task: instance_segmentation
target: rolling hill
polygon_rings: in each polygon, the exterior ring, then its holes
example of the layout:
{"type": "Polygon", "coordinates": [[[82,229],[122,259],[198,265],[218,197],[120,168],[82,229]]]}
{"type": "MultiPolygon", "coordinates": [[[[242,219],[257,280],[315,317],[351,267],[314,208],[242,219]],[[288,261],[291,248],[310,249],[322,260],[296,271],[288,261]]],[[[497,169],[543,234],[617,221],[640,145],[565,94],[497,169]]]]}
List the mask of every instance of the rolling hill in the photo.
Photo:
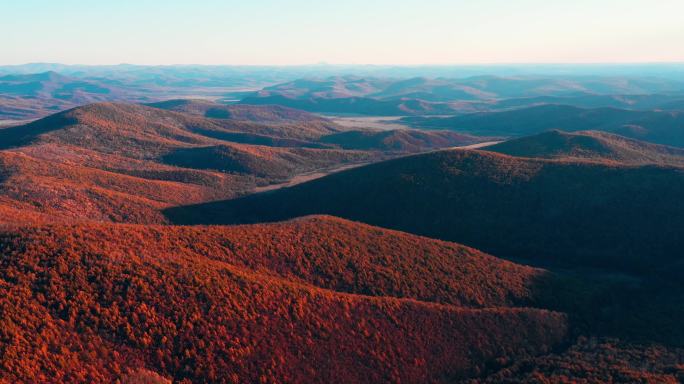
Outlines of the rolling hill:
{"type": "Polygon", "coordinates": [[[603,162],[613,162],[621,164],[639,165],[652,164],[659,165],[684,166],[684,149],[648,143],[598,131],[565,132],[554,130],[535,135],[511,140],[483,148],[485,150],[520,157],[580,160],[589,160],[603,162]]]}
{"type": "Polygon", "coordinates": [[[510,286],[518,293],[519,283],[538,272],[493,258],[460,246],[416,237],[324,217],[266,226],[244,227],[166,227],[93,224],[6,229],[1,231],[0,306],[2,313],[2,377],[12,381],[109,382],[147,378],[192,382],[327,382],[338,379],[347,382],[387,381],[444,382],[478,377],[520,359],[548,353],[567,339],[567,318],[561,313],[535,309],[506,307],[478,309],[482,304],[507,304],[510,286]],[[489,286],[471,285],[473,277],[501,287],[503,296],[493,296],[489,286]],[[450,290],[454,301],[467,303],[466,307],[438,304],[442,300],[448,303],[450,290]],[[445,268],[441,278],[433,281],[432,272],[445,268]],[[415,256],[422,263],[415,270],[415,256]],[[428,298],[432,303],[409,298],[428,298]]]}
{"type": "Polygon", "coordinates": [[[428,149],[433,149],[474,144],[483,141],[484,139],[466,135],[462,135],[454,132],[436,131],[403,130],[370,131],[358,130],[354,130],[328,135],[321,137],[320,142],[333,144],[344,149],[375,150],[407,152],[419,152],[428,149]]]}
{"type": "Polygon", "coordinates": [[[562,265],[604,267],[614,270],[644,273],[677,261],[683,245],[676,234],[684,229],[684,206],[678,202],[684,189],[684,173],[681,169],[655,166],[633,166],[580,161],[527,159],[480,151],[448,150],[391,160],[342,172],[290,188],[234,200],[168,209],[165,214],[176,223],[235,223],[278,220],[309,214],[330,214],[372,224],[466,244],[501,257],[562,265]]]}
{"type": "Polygon", "coordinates": [[[8,210],[24,212],[23,219],[17,220],[21,215],[0,216],[0,222],[83,220],[147,223],[167,222],[159,211],[163,208],[189,202],[200,202],[223,197],[234,197],[254,187],[255,181],[252,176],[232,175],[215,172],[175,167],[149,161],[141,161],[115,155],[109,155],[73,146],[46,144],[0,152],[0,166],[4,175],[0,180],[0,192],[2,204],[8,210]]]}
{"type": "Polygon", "coordinates": [[[118,139],[133,147],[128,149],[134,157],[154,156],[154,153],[136,153],[152,150],[163,151],[165,147],[193,144],[207,144],[221,142],[222,135],[241,134],[250,134],[268,136],[285,139],[306,139],[337,131],[326,129],[310,132],[303,126],[288,124],[277,125],[219,119],[209,119],[171,111],[131,104],[98,103],[59,113],[26,125],[5,129],[0,132],[4,138],[2,148],[23,145],[36,139],[56,141],[61,140],[71,143],[80,140],[91,147],[116,147],[125,143],[113,142],[118,139]]]}
{"type": "Polygon", "coordinates": [[[487,139],[471,137],[450,132],[396,129],[388,130],[352,129],[336,124],[330,120],[307,112],[277,105],[258,105],[240,104],[224,105],[202,100],[170,100],[163,102],[148,104],[149,106],[211,118],[254,122],[265,125],[273,124],[277,130],[290,130],[300,132],[296,138],[284,138],[272,135],[268,132],[252,135],[243,133],[212,135],[216,137],[248,144],[256,144],[272,146],[321,148],[334,147],[351,150],[370,150],[400,152],[418,152],[430,149],[469,145],[487,139]]]}
{"type": "Polygon", "coordinates": [[[467,145],[477,141],[473,138],[453,133],[401,131],[376,132],[364,131],[365,139],[353,141],[337,135],[337,126],[324,119],[278,107],[238,108],[243,113],[260,115],[269,122],[209,118],[139,105],[107,103],[99,103],[61,112],[28,124],[0,129],[0,195],[5,197],[6,210],[27,209],[34,212],[36,217],[49,217],[143,223],[161,223],[167,221],[159,211],[167,207],[235,197],[249,192],[257,187],[283,182],[297,175],[328,170],[347,165],[370,162],[394,156],[449,146],[467,145]],[[274,122],[281,114],[285,119],[283,123],[274,122]]]}
{"type": "Polygon", "coordinates": [[[283,148],[248,145],[223,140],[213,137],[235,130],[239,132],[267,131],[287,137],[294,128],[290,127],[279,131],[276,126],[262,126],[258,124],[201,118],[143,106],[104,103],[86,106],[59,113],[29,124],[0,130],[0,158],[2,162],[0,193],[7,199],[8,209],[31,209],[38,216],[45,215],[62,218],[137,222],[165,222],[159,212],[161,208],[184,203],[205,201],[235,196],[245,193],[258,186],[285,180],[295,175],[348,163],[368,161],[381,157],[379,153],[333,149],[283,148]]]}
{"type": "Polygon", "coordinates": [[[301,132],[303,138],[315,138],[321,135],[335,133],[345,129],[329,120],[307,112],[277,105],[271,105],[221,104],[205,100],[176,99],[161,102],[146,104],[151,107],[190,114],[213,119],[227,119],[239,121],[246,121],[268,125],[273,124],[277,125],[284,130],[283,125],[296,125],[293,130],[297,130],[301,132]]]}
{"type": "Polygon", "coordinates": [[[654,143],[679,147],[684,147],[684,112],[676,111],[637,111],[607,108],[586,109],[563,105],[545,105],[502,112],[477,113],[444,118],[411,117],[403,119],[412,126],[430,129],[446,129],[468,134],[515,137],[535,134],[554,129],[569,131],[597,130],[654,143]]]}

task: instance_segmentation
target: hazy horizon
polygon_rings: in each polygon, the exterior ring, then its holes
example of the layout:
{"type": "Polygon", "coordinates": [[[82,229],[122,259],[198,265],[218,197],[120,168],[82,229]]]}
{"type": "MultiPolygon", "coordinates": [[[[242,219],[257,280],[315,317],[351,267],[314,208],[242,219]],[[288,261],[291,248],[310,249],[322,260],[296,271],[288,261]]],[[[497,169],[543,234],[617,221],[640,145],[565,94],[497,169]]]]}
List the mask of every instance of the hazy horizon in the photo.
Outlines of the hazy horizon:
{"type": "Polygon", "coordinates": [[[137,2],[130,0],[107,2],[27,0],[4,5],[1,34],[13,37],[7,40],[0,56],[0,64],[53,63],[88,65],[114,65],[120,63],[134,63],[138,65],[186,65],[273,66],[312,65],[323,62],[338,65],[389,65],[402,66],[467,65],[684,63],[684,3],[677,0],[647,1],[643,0],[561,1],[524,0],[517,1],[489,0],[474,2],[435,0],[382,0],[371,2],[356,0],[333,4],[303,0],[258,0],[249,2],[206,0],[187,2],[178,0],[137,2]]]}
{"type": "Polygon", "coordinates": [[[385,63],[381,64],[367,63],[342,63],[318,62],[295,64],[248,64],[214,63],[210,64],[200,63],[154,63],[116,62],[96,64],[43,61],[12,63],[6,63],[0,62],[0,67],[13,67],[47,65],[74,67],[105,67],[128,66],[153,67],[314,67],[318,66],[343,67],[365,67],[410,68],[431,67],[435,68],[446,67],[536,67],[609,67],[632,66],[675,66],[684,65],[684,60],[672,61],[610,62],[584,62],[580,63],[564,62],[493,62],[471,63],[451,63],[435,64],[431,63],[417,64],[385,63]]]}

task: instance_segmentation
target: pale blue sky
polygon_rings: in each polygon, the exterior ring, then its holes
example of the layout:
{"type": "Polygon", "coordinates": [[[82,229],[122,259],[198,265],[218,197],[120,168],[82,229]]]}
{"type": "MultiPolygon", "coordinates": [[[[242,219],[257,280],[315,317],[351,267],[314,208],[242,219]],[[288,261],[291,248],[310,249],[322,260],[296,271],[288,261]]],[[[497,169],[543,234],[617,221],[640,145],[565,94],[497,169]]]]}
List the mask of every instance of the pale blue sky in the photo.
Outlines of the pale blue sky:
{"type": "Polygon", "coordinates": [[[684,0],[337,0],[331,1],[315,0],[115,0],[0,0],[0,65],[33,62],[58,62],[70,64],[282,64],[308,64],[322,62],[345,64],[447,64],[482,63],[684,62],[684,0]]]}

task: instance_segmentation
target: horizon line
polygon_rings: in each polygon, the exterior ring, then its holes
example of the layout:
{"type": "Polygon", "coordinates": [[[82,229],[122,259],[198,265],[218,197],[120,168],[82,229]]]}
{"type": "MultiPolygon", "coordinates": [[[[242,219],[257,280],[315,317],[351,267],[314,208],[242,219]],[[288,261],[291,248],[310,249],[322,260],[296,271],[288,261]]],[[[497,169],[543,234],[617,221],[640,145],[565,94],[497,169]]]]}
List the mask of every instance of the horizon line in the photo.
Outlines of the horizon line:
{"type": "Polygon", "coordinates": [[[0,63],[0,67],[17,67],[35,65],[55,65],[81,67],[133,66],[148,67],[190,67],[195,66],[218,67],[309,67],[316,66],[323,67],[327,66],[334,67],[440,67],[497,66],[618,66],[641,65],[684,65],[684,60],[682,61],[646,61],[604,62],[492,62],[470,63],[432,63],[410,64],[388,63],[330,63],[326,62],[293,64],[233,64],[221,63],[223,64],[190,63],[184,64],[180,63],[160,64],[142,64],[126,62],[117,63],[97,64],[66,63],[62,62],[26,62],[18,64],[4,64],[0,63]]]}

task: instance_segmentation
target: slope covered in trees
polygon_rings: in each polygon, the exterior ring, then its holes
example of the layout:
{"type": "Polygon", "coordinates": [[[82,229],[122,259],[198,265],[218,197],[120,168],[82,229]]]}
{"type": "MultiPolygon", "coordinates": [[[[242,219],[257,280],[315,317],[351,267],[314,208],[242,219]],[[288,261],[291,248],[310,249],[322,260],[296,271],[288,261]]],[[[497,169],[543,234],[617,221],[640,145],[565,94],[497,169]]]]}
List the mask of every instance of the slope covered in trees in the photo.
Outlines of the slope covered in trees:
{"type": "Polygon", "coordinates": [[[556,384],[581,382],[586,383],[642,383],[675,384],[684,382],[684,349],[668,349],[661,346],[639,346],[629,345],[613,339],[582,338],[579,343],[562,353],[522,360],[502,370],[483,379],[463,381],[474,384],[487,383],[495,384],[502,383],[552,383],[556,384]]]}
{"type": "Polygon", "coordinates": [[[507,304],[502,297],[489,297],[490,289],[473,283],[469,267],[488,275],[491,284],[500,284],[494,277],[516,280],[539,272],[495,259],[458,245],[429,240],[328,218],[313,218],[271,226],[198,228],[107,225],[77,225],[3,229],[0,238],[0,309],[3,313],[0,350],[2,376],[12,381],[110,382],[133,375],[197,382],[357,382],[378,381],[445,382],[478,376],[519,359],[547,353],[567,339],[566,316],[555,312],[521,308],[474,309],[414,300],[426,295],[430,302],[458,302],[477,307],[487,304],[507,304]],[[430,265],[444,269],[442,283],[431,279],[430,265]],[[472,302],[470,288],[482,289],[482,302],[472,302]],[[407,275],[406,270],[414,266],[416,256],[426,264],[407,275]],[[463,293],[448,296],[449,284],[463,293]],[[290,261],[272,253],[273,249],[289,255],[290,261]],[[328,273],[307,274],[323,267],[328,273]],[[338,258],[343,257],[337,266],[326,266],[338,258]],[[363,288],[364,280],[374,289],[363,288]],[[424,279],[429,285],[418,288],[424,279]]]}
{"type": "Polygon", "coordinates": [[[650,164],[680,166],[684,165],[684,149],[648,143],[598,131],[567,132],[554,130],[535,135],[511,140],[484,148],[486,150],[521,157],[582,160],[583,159],[604,162],[613,162],[621,164],[639,165],[650,164]]]}
{"type": "Polygon", "coordinates": [[[59,113],[29,124],[0,130],[0,191],[9,209],[27,209],[42,217],[106,220],[144,223],[165,221],[158,210],[170,206],[232,197],[248,192],[258,186],[282,181],[299,174],[356,162],[366,162],[386,156],[379,152],[330,149],[272,147],[237,143],[219,138],[230,133],[267,133],[289,139],[298,128],[291,126],[281,129],[275,125],[263,125],[247,122],[201,118],[148,107],[120,104],[95,104],[59,113]]]}
{"type": "Polygon", "coordinates": [[[483,141],[484,139],[452,132],[440,131],[424,131],[399,129],[401,130],[369,131],[359,130],[342,132],[321,137],[321,142],[334,144],[345,149],[378,150],[404,152],[418,152],[433,148],[441,148],[457,146],[464,146],[483,141]]]}
{"type": "Polygon", "coordinates": [[[2,147],[6,148],[46,141],[73,144],[87,145],[92,149],[100,149],[105,152],[116,150],[126,151],[131,157],[148,158],[157,154],[167,148],[182,145],[198,145],[212,143],[218,141],[210,135],[226,132],[265,134],[290,138],[301,138],[306,134],[306,130],[290,126],[278,127],[247,122],[204,118],[170,111],[130,104],[99,103],[86,106],[59,113],[27,125],[2,130],[2,147]]]}
{"type": "MultiPolygon", "coordinates": [[[[408,153],[469,144],[477,140],[471,137],[450,133],[408,131],[362,132],[362,139],[348,139],[352,132],[338,136],[338,126],[325,119],[279,107],[229,107],[242,118],[249,117],[260,122],[231,119],[208,118],[139,105],[100,103],[65,111],[28,124],[0,129],[0,194],[7,199],[8,209],[29,209],[38,216],[143,223],[161,223],[166,221],[159,210],[167,207],[235,197],[265,185],[281,183],[298,175],[329,170],[346,165],[371,162],[408,153]]],[[[198,107],[194,102],[184,106],[198,107]]]]}
{"type": "Polygon", "coordinates": [[[266,125],[274,124],[278,129],[285,130],[284,126],[303,135],[308,138],[315,138],[322,135],[343,131],[344,128],[327,119],[299,110],[276,105],[256,105],[236,104],[226,105],[204,100],[178,99],[148,104],[148,106],[213,119],[252,122],[266,125]]]}
{"type": "Polygon", "coordinates": [[[173,167],[148,161],[140,161],[113,155],[107,155],[75,147],[47,144],[0,152],[0,165],[5,175],[0,180],[0,193],[3,205],[10,209],[23,211],[25,216],[16,218],[0,217],[0,221],[19,222],[41,218],[47,220],[89,220],[142,223],[165,222],[164,217],[158,212],[162,208],[190,202],[198,202],[235,196],[255,186],[252,177],[173,167]]]}
{"type": "MultiPolygon", "coordinates": [[[[260,144],[272,146],[288,146],[340,148],[350,150],[370,150],[400,152],[419,152],[428,149],[467,145],[483,141],[483,139],[451,132],[400,129],[390,130],[348,129],[325,118],[303,111],[276,105],[260,105],[238,104],[224,105],[202,100],[169,100],[162,102],[149,104],[149,106],[221,120],[246,121],[267,125],[273,125],[276,130],[291,130],[301,132],[299,137],[282,137],[271,132],[262,132],[252,135],[233,133],[212,134],[213,137],[242,142],[248,144],[260,144]]],[[[218,124],[226,124],[220,120],[218,124]]]]}

